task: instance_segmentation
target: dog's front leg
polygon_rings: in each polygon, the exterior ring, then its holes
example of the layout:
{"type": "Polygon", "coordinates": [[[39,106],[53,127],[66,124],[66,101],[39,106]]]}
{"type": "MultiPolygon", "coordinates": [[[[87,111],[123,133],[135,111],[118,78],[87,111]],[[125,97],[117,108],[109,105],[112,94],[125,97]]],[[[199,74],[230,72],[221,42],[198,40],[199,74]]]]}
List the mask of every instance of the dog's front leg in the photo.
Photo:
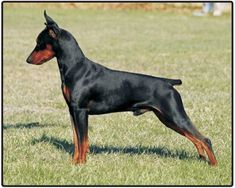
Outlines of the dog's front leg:
{"type": "Polygon", "coordinates": [[[87,110],[81,109],[80,109],[77,107],[71,107],[70,110],[71,118],[73,129],[74,150],[74,152],[73,163],[78,164],[85,163],[86,161],[86,154],[89,148],[88,139],[88,114],[87,110]]]}

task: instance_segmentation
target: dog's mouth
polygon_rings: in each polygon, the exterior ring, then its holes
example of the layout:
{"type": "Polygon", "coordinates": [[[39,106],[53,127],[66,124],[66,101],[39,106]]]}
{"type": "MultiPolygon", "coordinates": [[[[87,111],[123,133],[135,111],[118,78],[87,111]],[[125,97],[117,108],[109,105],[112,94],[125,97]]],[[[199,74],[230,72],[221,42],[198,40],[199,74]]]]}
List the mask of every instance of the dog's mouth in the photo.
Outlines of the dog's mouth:
{"type": "Polygon", "coordinates": [[[27,59],[26,62],[30,64],[39,65],[40,65],[50,60],[54,57],[55,57],[55,54],[50,45],[47,45],[47,48],[43,50],[39,51],[33,51],[27,59]]]}
{"type": "Polygon", "coordinates": [[[26,62],[33,65],[41,65],[50,60],[55,56],[48,58],[47,58],[36,60],[34,60],[30,58],[27,59],[26,62]]]}

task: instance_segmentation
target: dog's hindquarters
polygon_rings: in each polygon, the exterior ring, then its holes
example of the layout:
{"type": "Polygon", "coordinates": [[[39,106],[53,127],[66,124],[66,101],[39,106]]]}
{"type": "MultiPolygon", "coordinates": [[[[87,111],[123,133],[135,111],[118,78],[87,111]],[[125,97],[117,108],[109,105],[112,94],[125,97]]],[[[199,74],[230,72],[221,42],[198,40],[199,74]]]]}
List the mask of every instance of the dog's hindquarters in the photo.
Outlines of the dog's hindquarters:
{"type": "Polygon", "coordinates": [[[191,141],[192,141],[196,148],[198,152],[200,157],[204,160],[206,159],[205,152],[207,153],[211,165],[215,165],[218,163],[217,162],[212,149],[212,145],[210,140],[202,135],[195,127],[192,123],[185,111],[184,108],[180,95],[177,91],[176,89],[171,86],[167,86],[168,88],[167,90],[165,87],[164,92],[159,91],[155,92],[155,97],[159,98],[154,102],[152,104],[153,111],[163,124],[165,124],[167,127],[172,129],[182,135],[186,137],[191,141]]]}

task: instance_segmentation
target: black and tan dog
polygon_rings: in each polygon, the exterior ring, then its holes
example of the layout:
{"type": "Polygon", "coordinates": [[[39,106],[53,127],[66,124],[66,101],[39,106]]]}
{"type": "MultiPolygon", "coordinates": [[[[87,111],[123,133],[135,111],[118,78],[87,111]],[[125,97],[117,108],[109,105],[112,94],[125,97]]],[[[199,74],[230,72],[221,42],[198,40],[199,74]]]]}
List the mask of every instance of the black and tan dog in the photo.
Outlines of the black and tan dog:
{"type": "Polygon", "coordinates": [[[135,116],[140,115],[148,111],[153,111],[163,124],[189,139],[195,145],[200,157],[206,161],[205,151],[207,153],[210,165],[216,165],[217,162],[212,149],[211,141],[203,136],[193,125],[185,111],[183,105],[180,95],[173,86],[181,84],[181,80],[170,79],[155,77],[147,75],[132,73],[114,70],[109,69],[88,59],[83,53],[75,39],[69,32],[61,28],[44,12],[46,23],[46,28],[41,32],[37,38],[37,45],[33,51],[27,59],[27,63],[38,65],[48,61],[54,57],[57,58],[62,84],[61,88],[69,109],[70,114],[73,127],[74,141],[74,155],[73,159],[74,163],[84,163],[86,160],[86,154],[89,148],[88,139],[88,115],[109,113],[116,112],[132,111],[135,116]]]}

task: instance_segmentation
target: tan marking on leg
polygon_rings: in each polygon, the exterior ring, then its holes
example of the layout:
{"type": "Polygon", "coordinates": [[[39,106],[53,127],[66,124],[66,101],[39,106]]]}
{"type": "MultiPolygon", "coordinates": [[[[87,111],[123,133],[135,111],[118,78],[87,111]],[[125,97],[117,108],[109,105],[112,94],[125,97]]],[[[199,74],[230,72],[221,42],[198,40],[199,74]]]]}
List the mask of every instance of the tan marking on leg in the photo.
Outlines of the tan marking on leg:
{"type": "Polygon", "coordinates": [[[176,132],[177,132],[189,139],[195,146],[200,157],[204,160],[206,160],[205,152],[204,151],[200,141],[193,136],[189,133],[188,132],[183,130],[179,128],[174,128],[176,132]]]}
{"type": "Polygon", "coordinates": [[[201,159],[206,160],[206,158],[204,150],[200,142],[196,139],[194,138],[196,137],[194,137],[190,134],[186,132],[185,131],[185,135],[195,146],[201,159]]]}
{"type": "Polygon", "coordinates": [[[204,142],[200,140],[188,133],[186,133],[187,135],[186,137],[190,139],[191,141],[192,139],[192,141],[198,150],[199,155],[202,156],[203,156],[203,158],[205,157],[204,150],[205,150],[209,159],[210,163],[210,165],[214,166],[217,165],[217,161],[213,152],[204,142]]]}
{"type": "Polygon", "coordinates": [[[79,150],[79,146],[77,132],[75,127],[73,127],[73,134],[74,148],[74,152],[73,161],[75,164],[79,163],[79,154],[80,154],[79,150]]]}
{"type": "MultiPolygon", "coordinates": [[[[204,150],[205,150],[207,154],[210,161],[210,164],[213,166],[217,165],[217,161],[213,152],[204,142],[198,139],[188,132],[181,129],[175,126],[168,126],[180,134],[186,137],[191,141],[192,141],[196,148],[200,156],[204,159],[206,158],[204,150]]],[[[162,112],[162,111],[157,108],[155,108],[158,112],[164,116],[162,112]]],[[[201,134],[198,131],[196,132],[199,134],[201,134]]],[[[157,115],[156,112],[155,114],[157,115]]],[[[166,124],[165,122],[164,124],[166,124]]]]}
{"type": "Polygon", "coordinates": [[[73,135],[74,149],[73,163],[75,164],[79,164],[80,163],[81,155],[80,157],[81,153],[81,147],[79,143],[79,135],[77,135],[77,129],[74,124],[74,122],[72,116],[70,116],[72,127],[73,131],[73,135]]]}
{"type": "Polygon", "coordinates": [[[213,152],[206,144],[201,141],[202,145],[204,148],[207,154],[210,161],[210,165],[215,166],[217,165],[217,161],[213,152]]]}
{"type": "Polygon", "coordinates": [[[88,129],[84,136],[84,139],[82,140],[81,149],[82,152],[81,157],[82,162],[85,163],[86,161],[86,156],[89,148],[88,135],[88,129]]]}

